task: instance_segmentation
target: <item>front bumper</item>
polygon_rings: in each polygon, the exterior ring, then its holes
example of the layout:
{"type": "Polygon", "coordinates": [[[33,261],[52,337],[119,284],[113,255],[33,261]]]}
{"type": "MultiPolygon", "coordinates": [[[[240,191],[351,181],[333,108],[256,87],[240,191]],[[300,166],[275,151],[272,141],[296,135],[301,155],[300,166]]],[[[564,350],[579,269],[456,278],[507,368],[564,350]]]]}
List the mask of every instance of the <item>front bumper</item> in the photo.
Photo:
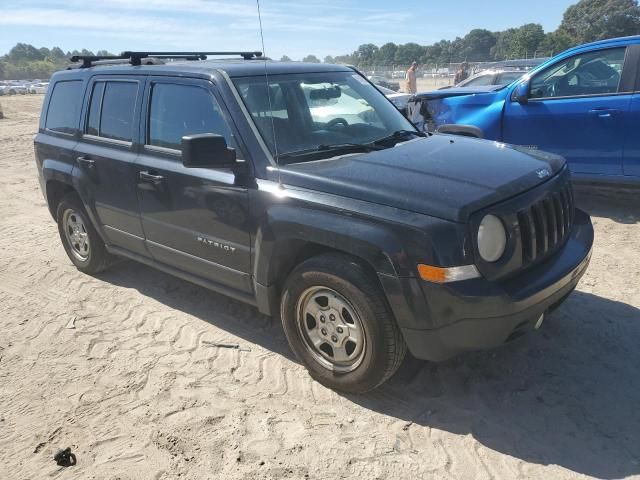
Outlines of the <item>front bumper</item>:
{"type": "MultiPolygon", "coordinates": [[[[572,233],[563,248],[543,263],[520,275],[501,282],[491,282],[482,278],[442,285],[422,283],[421,287],[425,300],[422,314],[428,318],[424,324],[432,328],[410,328],[417,326],[419,322],[399,322],[408,348],[415,357],[426,360],[441,361],[463,352],[496,347],[513,339],[532,329],[541,315],[560,304],[573,290],[586,270],[590,261],[594,235],[590,217],[585,213],[576,209],[572,233]]],[[[413,306],[422,302],[412,301],[413,306]]]]}

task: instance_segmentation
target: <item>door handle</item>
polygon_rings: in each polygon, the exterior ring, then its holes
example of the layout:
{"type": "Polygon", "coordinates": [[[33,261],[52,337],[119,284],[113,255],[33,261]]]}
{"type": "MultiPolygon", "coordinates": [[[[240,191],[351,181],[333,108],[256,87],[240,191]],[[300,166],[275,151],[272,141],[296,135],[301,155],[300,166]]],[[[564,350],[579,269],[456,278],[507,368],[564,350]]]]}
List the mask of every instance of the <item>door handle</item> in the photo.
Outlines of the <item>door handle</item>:
{"type": "Polygon", "coordinates": [[[161,175],[154,174],[149,172],[150,171],[140,171],[139,173],[139,177],[142,182],[150,183],[154,184],[158,184],[163,181],[164,177],[161,175]]]}
{"type": "Polygon", "coordinates": [[[80,166],[83,166],[89,168],[93,168],[95,164],[95,161],[91,159],[86,157],[81,156],[76,158],[77,162],[80,166]]]}
{"type": "Polygon", "coordinates": [[[615,109],[603,108],[599,108],[591,110],[590,109],[589,113],[598,117],[599,118],[607,119],[612,117],[618,113],[619,113],[619,110],[615,109]]]}

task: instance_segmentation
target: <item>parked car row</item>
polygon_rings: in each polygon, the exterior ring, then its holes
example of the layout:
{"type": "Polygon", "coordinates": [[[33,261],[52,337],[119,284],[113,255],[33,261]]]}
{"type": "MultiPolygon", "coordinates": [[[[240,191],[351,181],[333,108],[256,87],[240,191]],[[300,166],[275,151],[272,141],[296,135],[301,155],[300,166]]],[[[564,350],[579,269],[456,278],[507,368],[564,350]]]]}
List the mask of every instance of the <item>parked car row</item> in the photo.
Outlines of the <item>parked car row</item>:
{"type": "Polygon", "coordinates": [[[371,82],[378,86],[380,86],[393,91],[396,92],[400,89],[400,85],[398,82],[386,79],[385,77],[372,75],[367,77],[371,82]]]}
{"type": "Polygon", "coordinates": [[[549,151],[566,157],[575,181],[627,183],[640,184],[640,137],[634,133],[640,116],[640,35],[600,41],[572,48],[556,56],[507,85],[494,85],[488,82],[483,86],[463,86],[417,94],[410,101],[409,110],[419,112],[417,125],[422,129],[482,138],[520,146],[525,149],[549,151]]]}
{"type": "Polygon", "coordinates": [[[42,94],[46,93],[49,83],[50,82],[30,82],[10,81],[8,82],[0,82],[0,95],[37,94],[42,94]]]}

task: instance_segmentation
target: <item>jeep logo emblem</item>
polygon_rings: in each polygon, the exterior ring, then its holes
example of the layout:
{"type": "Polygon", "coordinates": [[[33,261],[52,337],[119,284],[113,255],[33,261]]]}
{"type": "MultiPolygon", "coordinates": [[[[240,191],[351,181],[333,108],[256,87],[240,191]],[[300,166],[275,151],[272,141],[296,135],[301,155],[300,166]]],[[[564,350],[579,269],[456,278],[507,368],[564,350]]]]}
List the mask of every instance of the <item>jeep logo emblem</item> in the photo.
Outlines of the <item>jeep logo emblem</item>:
{"type": "Polygon", "coordinates": [[[543,179],[548,177],[552,174],[551,173],[547,168],[542,168],[544,169],[537,170],[536,173],[538,177],[538,178],[543,179]]]}

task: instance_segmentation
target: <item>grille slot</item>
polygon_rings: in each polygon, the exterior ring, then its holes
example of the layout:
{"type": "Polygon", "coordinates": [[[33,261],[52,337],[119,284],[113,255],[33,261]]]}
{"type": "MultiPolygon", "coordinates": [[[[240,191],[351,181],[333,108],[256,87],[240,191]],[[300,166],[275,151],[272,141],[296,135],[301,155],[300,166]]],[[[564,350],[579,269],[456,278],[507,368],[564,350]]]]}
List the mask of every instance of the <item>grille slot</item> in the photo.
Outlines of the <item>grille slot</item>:
{"type": "Polygon", "coordinates": [[[563,244],[570,232],[573,221],[574,209],[574,202],[572,189],[570,184],[566,183],[558,190],[550,193],[544,198],[531,205],[527,208],[518,212],[518,219],[522,244],[523,268],[553,253],[559,246],[563,244]]]}

